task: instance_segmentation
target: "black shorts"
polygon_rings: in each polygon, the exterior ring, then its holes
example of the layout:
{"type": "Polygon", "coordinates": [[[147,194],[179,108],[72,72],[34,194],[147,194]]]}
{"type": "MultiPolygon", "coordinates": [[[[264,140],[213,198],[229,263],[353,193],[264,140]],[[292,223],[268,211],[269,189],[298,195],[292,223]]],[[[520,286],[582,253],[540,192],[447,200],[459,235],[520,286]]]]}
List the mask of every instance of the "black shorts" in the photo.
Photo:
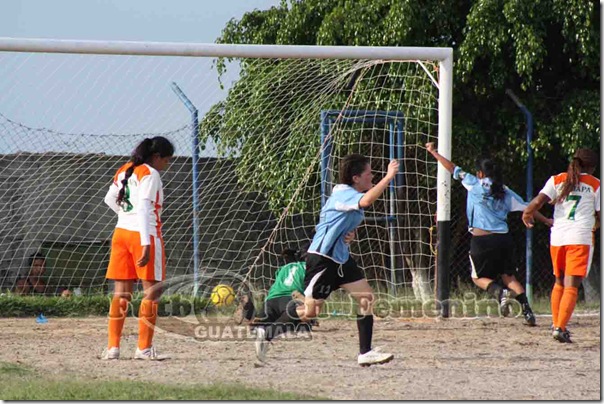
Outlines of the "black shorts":
{"type": "Polygon", "coordinates": [[[279,319],[283,313],[285,313],[290,305],[298,306],[303,304],[303,302],[295,300],[290,296],[281,296],[264,301],[264,305],[256,314],[256,318],[253,323],[272,323],[279,319]]]}
{"type": "Polygon", "coordinates": [[[363,271],[358,267],[356,262],[351,257],[343,264],[338,264],[330,259],[317,254],[309,253],[306,259],[306,273],[304,282],[305,292],[305,296],[315,299],[325,299],[334,291],[340,288],[341,285],[357,281],[365,278],[363,271]]]}
{"type": "Polygon", "coordinates": [[[470,260],[472,273],[472,278],[483,278],[496,279],[500,274],[514,275],[518,272],[514,256],[514,251],[512,237],[508,232],[504,234],[494,234],[482,236],[473,236],[471,240],[470,260]]]}

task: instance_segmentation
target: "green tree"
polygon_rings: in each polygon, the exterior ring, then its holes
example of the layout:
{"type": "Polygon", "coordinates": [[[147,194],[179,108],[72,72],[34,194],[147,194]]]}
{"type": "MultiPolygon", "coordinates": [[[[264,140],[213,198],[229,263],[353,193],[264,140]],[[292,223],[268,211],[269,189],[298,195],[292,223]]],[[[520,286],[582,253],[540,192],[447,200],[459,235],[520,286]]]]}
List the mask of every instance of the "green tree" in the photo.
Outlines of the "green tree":
{"type": "MultiPolygon", "coordinates": [[[[599,75],[600,10],[596,1],[574,0],[424,0],[284,0],[279,6],[247,13],[239,20],[229,20],[217,43],[376,46],[438,46],[454,48],[453,153],[454,161],[471,169],[478,154],[489,154],[503,161],[510,188],[523,190],[526,162],[524,117],[504,92],[511,88],[532,112],[535,120],[534,146],[536,159],[535,187],[539,186],[547,176],[564,169],[569,157],[577,147],[586,146],[599,151],[600,130],[599,75]]],[[[272,209],[277,211],[287,205],[315,155],[320,142],[316,132],[298,133],[305,116],[295,111],[304,110],[309,95],[323,92],[322,74],[327,78],[325,63],[314,61],[297,68],[289,68],[283,63],[261,63],[251,60],[240,60],[241,74],[225,101],[214,106],[201,123],[200,132],[203,139],[213,136],[223,153],[241,147],[237,163],[238,177],[252,191],[267,192],[272,209]],[[282,83],[299,83],[307,86],[313,77],[318,84],[313,90],[288,87],[290,98],[276,120],[241,121],[239,112],[254,103],[260,111],[278,107],[270,103],[284,98],[282,83]],[[270,147],[283,131],[297,134],[288,138],[283,148],[270,147]],[[253,170],[255,165],[267,168],[282,160],[288,165],[282,170],[253,170]],[[250,126],[266,127],[252,138],[248,135],[250,126]]],[[[385,91],[373,104],[376,109],[389,98],[385,91]]],[[[218,60],[217,67],[221,74],[229,67],[226,60],[218,60]]],[[[351,67],[342,61],[335,68],[344,70],[351,67]]],[[[338,84],[344,87],[355,80],[351,77],[338,84]]],[[[371,86],[371,70],[362,72],[370,78],[364,83],[371,86]]],[[[388,80],[398,80],[399,72],[393,71],[388,80]]],[[[310,178],[310,184],[318,184],[318,178],[310,178]]],[[[342,101],[336,97],[332,101],[336,104],[342,101]]]]}

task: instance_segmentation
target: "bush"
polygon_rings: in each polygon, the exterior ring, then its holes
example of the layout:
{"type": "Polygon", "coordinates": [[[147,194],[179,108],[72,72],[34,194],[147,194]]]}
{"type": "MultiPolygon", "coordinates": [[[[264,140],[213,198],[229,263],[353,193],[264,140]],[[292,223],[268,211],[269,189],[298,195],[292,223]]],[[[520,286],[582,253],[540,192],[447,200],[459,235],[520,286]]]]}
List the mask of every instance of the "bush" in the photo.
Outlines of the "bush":
{"type": "MultiPolygon", "coordinates": [[[[9,293],[0,295],[0,317],[23,317],[36,316],[42,313],[46,316],[63,317],[73,317],[107,315],[110,308],[111,296],[101,295],[61,297],[31,296],[22,296],[9,293]]],[[[158,316],[165,316],[174,315],[181,316],[190,314],[193,307],[196,314],[201,310],[211,313],[214,309],[207,299],[195,299],[192,303],[190,297],[176,295],[162,296],[158,309],[158,316]]],[[[138,313],[143,294],[134,294],[130,310],[135,314],[138,313]]]]}

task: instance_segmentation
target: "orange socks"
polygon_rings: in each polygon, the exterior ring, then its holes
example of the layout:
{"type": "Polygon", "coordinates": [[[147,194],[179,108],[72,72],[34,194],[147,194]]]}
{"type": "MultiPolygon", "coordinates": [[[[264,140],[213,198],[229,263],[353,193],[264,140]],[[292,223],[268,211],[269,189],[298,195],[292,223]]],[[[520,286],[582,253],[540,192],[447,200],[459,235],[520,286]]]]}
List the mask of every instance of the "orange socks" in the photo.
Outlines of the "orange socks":
{"type": "Polygon", "coordinates": [[[564,290],[563,286],[555,282],[551,295],[551,303],[552,319],[552,323],[556,326],[558,319],[560,305],[564,290]]]}
{"type": "Polygon", "coordinates": [[[577,299],[578,293],[578,289],[574,287],[564,287],[563,294],[560,303],[560,308],[556,324],[554,323],[556,327],[560,327],[561,329],[566,330],[566,326],[571,317],[574,310],[577,299]]]}
{"type": "Polygon", "coordinates": [[[151,347],[157,315],[158,303],[148,299],[143,299],[140,306],[139,313],[139,331],[138,348],[141,350],[151,347]]]}
{"type": "Polygon", "coordinates": [[[110,304],[108,332],[108,348],[119,347],[123,327],[127,312],[128,299],[126,299],[114,296],[110,304]]]}

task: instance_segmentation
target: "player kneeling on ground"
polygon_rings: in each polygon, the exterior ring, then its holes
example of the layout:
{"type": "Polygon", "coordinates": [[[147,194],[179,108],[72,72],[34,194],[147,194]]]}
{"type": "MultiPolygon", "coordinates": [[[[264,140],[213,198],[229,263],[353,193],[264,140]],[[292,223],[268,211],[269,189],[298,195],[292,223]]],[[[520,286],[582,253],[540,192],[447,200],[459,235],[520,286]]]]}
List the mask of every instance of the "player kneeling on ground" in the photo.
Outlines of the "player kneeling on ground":
{"type": "Polygon", "coordinates": [[[242,297],[241,307],[243,319],[250,321],[249,327],[255,329],[259,337],[257,341],[270,341],[285,332],[306,330],[310,331],[313,324],[302,322],[295,313],[297,307],[302,306],[304,301],[303,286],[306,269],[304,258],[306,253],[305,248],[300,250],[286,249],[280,254],[287,264],[277,270],[275,281],[269,291],[262,308],[256,313],[251,296],[247,295],[242,297]]]}

